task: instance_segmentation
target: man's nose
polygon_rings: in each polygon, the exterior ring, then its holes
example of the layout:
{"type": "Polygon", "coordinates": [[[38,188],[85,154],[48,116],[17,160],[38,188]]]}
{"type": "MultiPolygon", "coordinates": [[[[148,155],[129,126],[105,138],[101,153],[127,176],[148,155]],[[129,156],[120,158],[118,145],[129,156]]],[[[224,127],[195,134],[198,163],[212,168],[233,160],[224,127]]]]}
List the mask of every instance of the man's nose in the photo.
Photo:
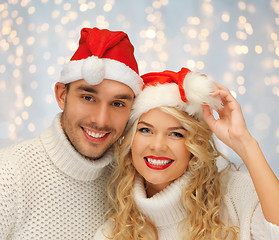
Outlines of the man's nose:
{"type": "Polygon", "coordinates": [[[107,104],[102,104],[100,103],[94,111],[93,113],[92,122],[94,122],[97,126],[101,128],[108,127],[109,125],[110,117],[109,106],[105,105],[107,104]]]}

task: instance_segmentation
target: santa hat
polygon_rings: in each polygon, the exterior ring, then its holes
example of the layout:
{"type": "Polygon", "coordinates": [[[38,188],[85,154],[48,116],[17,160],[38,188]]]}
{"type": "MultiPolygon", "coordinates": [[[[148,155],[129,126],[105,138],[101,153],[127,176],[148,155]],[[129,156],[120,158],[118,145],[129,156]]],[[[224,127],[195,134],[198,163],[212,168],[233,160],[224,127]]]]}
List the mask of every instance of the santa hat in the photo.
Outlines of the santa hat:
{"type": "Polygon", "coordinates": [[[210,108],[217,110],[222,108],[222,100],[218,97],[211,97],[209,94],[217,88],[211,79],[199,73],[193,72],[186,68],[182,68],[179,72],[168,71],[160,72],[152,72],[141,76],[144,82],[144,90],[138,95],[133,104],[129,125],[130,125],[144,113],[154,108],[162,106],[171,106],[188,113],[189,115],[202,120],[202,105],[206,104],[210,106],[210,108]]]}
{"type": "Polygon", "coordinates": [[[79,46],[69,62],[62,69],[60,82],[64,83],[68,83],[82,79],[84,79],[89,85],[96,85],[100,83],[105,79],[114,80],[128,85],[136,95],[142,90],[142,80],[138,73],[138,66],[134,56],[134,48],[125,32],[119,31],[111,31],[106,29],[90,28],[83,28],[81,31],[81,36],[79,42],[79,46]]]}

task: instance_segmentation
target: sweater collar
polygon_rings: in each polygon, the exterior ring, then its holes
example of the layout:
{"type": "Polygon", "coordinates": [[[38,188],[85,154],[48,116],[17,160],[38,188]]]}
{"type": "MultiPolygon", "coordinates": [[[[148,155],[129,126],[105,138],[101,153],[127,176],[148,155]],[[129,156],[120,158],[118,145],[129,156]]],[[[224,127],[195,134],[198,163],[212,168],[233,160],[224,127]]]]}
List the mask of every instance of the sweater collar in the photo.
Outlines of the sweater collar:
{"type": "Polygon", "coordinates": [[[105,155],[101,158],[95,161],[91,161],[83,156],[78,152],[74,148],[69,141],[63,131],[60,120],[62,115],[60,112],[55,118],[52,125],[41,134],[41,139],[50,158],[55,165],[59,169],[67,175],[77,180],[85,181],[89,181],[97,179],[104,171],[106,166],[112,161],[113,157],[113,150],[109,149],[105,155]]]}
{"type": "Polygon", "coordinates": [[[158,227],[169,226],[181,222],[186,216],[186,212],[182,204],[181,200],[182,188],[188,181],[189,177],[187,177],[188,173],[186,173],[176,180],[164,189],[150,198],[147,198],[143,178],[137,174],[133,190],[135,201],[141,212],[146,216],[158,227]]]}

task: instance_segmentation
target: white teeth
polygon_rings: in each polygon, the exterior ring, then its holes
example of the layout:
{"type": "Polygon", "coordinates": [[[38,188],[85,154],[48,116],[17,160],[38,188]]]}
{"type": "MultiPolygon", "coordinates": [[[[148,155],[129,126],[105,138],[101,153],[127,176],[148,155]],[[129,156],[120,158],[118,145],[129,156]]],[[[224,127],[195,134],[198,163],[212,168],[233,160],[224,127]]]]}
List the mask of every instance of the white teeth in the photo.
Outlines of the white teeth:
{"type": "Polygon", "coordinates": [[[100,134],[102,133],[97,133],[89,131],[90,130],[85,129],[85,132],[92,137],[97,138],[101,138],[105,136],[105,133],[100,134]]]}
{"type": "Polygon", "coordinates": [[[146,159],[150,164],[154,165],[158,165],[163,166],[161,165],[166,165],[172,162],[172,160],[158,160],[150,158],[146,158],[146,159]]]}

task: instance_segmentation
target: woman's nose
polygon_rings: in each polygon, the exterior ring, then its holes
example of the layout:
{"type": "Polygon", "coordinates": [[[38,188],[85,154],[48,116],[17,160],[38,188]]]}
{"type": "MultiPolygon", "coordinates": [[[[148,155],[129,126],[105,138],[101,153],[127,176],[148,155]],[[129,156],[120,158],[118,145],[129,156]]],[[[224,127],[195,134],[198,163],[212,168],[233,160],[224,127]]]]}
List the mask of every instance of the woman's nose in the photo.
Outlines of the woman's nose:
{"type": "Polygon", "coordinates": [[[151,146],[149,147],[155,151],[159,152],[163,152],[167,150],[168,146],[167,145],[167,141],[166,136],[165,136],[162,134],[155,134],[151,141],[150,145],[151,146]]]}

